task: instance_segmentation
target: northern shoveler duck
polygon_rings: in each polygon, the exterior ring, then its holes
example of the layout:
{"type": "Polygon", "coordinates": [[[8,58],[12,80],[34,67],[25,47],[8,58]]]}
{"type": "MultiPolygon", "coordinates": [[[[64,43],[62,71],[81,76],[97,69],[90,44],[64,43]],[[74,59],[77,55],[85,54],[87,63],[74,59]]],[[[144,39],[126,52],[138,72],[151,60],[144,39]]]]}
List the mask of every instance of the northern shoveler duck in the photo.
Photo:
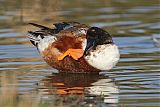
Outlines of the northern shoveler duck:
{"type": "Polygon", "coordinates": [[[120,56],[119,51],[117,47],[113,42],[112,38],[108,32],[100,28],[96,27],[92,27],[76,22],[63,22],[61,23],[55,23],[53,28],[46,27],[38,24],[33,23],[29,23],[32,25],[40,28],[39,30],[35,31],[28,31],[29,35],[28,36],[32,44],[37,47],[38,50],[42,56],[45,61],[51,66],[61,71],[70,72],[98,72],[104,70],[108,70],[115,66],[118,61],[120,56]]]}

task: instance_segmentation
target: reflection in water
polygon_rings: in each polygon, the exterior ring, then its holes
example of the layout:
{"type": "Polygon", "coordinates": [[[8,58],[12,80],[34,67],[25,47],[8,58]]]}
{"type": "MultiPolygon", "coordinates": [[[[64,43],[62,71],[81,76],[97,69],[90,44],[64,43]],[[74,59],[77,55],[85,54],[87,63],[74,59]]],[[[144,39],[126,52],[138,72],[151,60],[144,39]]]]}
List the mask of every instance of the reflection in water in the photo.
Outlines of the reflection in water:
{"type": "MultiPolygon", "coordinates": [[[[16,83],[12,83],[9,85],[16,85],[17,87],[18,94],[22,94],[27,95],[32,93],[35,99],[38,98],[37,91],[40,95],[42,90],[42,97],[48,96],[46,97],[54,102],[51,96],[58,98],[55,94],[61,93],[61,96],[65,97],[69,95],[76,94],[79,96],[84,96],[87,102],[106,102],[119,100],[119,104],[125,107],[130,107],[134,106],[138,107],[142,106],[153,107],[159,107],[159,94],[158,94],[160,86],[159,78],[160,64],[159,66],[160,58],[159,59],[160,51],[160,37],[159,33],[160,29],[159,16],[160,9],[159,0],[87,0],[64,0],[31,0],[33,1],[25,0],[0,0],[0,72],[0,78],[8,79],[8,76],[15,74],[18,82],[16,83]],[[76,21],[90,25],[101,27],[108,31],[112,35],[115,42],[119,47],[121,55],[121,59],[117,66],[112,71],[114,72],[105,72],[104,75],[106,74],[115,79],[116,83],[118,84],[118,88],[113,81],[109,78],[93,74],[85,76],[84,80],[82,74],[73,75],[69,73],[68,78],[66,74],[55,74],[46,78],[46,75],[50,75],[50,71],[53,71],[40,57],[36,49],[32,47],[25,34],[29,30],[34,30],[26,23],[31,22],[40,23],[48,26],[53,27],[52,23],[62,21],[72,21],[76,21]],[[42,80],[37,88],[36,82],[42,80]],[[6,72],[6,76],[1,75],[2,72],[6,72]],[[70,82],[66,80],[70,77],[71,78],[70,82]],[[58,79],[62,84],[57,84],[58,79]],[[118,89],[121,90],[118,95],[118,89]],[[81,80],[81,83],[77,80],[81,80]],[[86,85],[86,79],[88,82],[86,85]],[[55,80],[51,78],[56,78],[55,80]]],[[[7,88],[12,89],[8,94],[6,88],[1,89],[7,92],[3,95],[8,97],[13,90],[14,89],[7,86],[7,88]]],[[[0,87],[2,87],[5,83],[1,81],[0,87]]],[[[13,82],[15,80],[9,77],[9,80],[13,82]]],[[[10,100],[6,100],[7,104],[10,100]]],[[[1,93],[0,97],[3,98],[1,93]]],[[[13,101],[16,101],[17,97],[13,101]]],[[[0,102],[4,102],[1,99],[0,102]]]]}
{"type": "Polygon", "coordinates": [[[119,92],[118,88],[115,84],[113,80],[109,78],[102,78],[96,81],[97,82],[92,83],[90,87],[88,87],[89,94],[92,95],[103,95],[104,97],[104,103],[118,103],[118,92],[119,92]]]}
{"type": "Polygon", "coordinates": [[[158,34],[154,34],[153,36],[153,40],[154,44],[156,47],[160,47],[160,35],[158,34]]]}
{"type": "Polygon", "coordinates": [[[114,104],[114,103],[118,103],[118,92],[119,92],[118,88],[115,84],[113,80],[109,78],[102,75],[100,75],[97,73],[91,73],[93,74],[85,73],[59,73],[55,74],[51,75],[53,76],[48,76],[41,81],[40,84],[43,88],[40,88],[39,91],[45,98],[49,95],[54,95],[58,94],[63,96],[64,95],[74,94],[79,95],[83,95],[85,98],[86,103],[94,103],[95,99],[100,99],[99,103],[100,102],[114,104]]]}

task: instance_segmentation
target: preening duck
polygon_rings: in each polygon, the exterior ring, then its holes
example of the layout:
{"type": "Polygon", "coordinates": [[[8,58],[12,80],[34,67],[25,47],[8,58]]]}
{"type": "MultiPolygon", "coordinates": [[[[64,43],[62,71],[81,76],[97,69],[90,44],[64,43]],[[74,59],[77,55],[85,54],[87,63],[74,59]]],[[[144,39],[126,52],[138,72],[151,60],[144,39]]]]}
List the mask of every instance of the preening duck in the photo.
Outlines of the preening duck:
{"type": "Polygon", "coordinates": [[[30,23],[30,24],[39,28],[37,31],[28,31],[28,37],[33,45],[37,48],[40,53],[45,61],[51,66],[61,71],[68,72],[99,72],[103,70],[109,70],[115,66],[118,61],[120,56],[118,48],[114,43],[112,39],[112,38],[108,32],[102,29],[97,27],[93,27],[83,24],[76,22],[62,22],[60,23],[55,23],[53,28],[51,28],[37,24],[34,23],[30,23]]]}

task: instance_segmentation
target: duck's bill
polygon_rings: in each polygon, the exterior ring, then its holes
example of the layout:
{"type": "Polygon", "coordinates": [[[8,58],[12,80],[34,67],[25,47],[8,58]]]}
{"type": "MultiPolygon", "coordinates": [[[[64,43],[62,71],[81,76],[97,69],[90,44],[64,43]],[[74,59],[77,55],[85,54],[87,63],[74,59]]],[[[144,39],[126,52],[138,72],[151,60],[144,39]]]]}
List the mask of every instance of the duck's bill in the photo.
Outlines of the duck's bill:
{"type": "Polygon", "coordinates": [[[94,48],[95,46],[95,40],[93,39],[89,39],[88,38],[87,43],[84,53],[86,55],[88,55],[90,50],[94,48]]]}

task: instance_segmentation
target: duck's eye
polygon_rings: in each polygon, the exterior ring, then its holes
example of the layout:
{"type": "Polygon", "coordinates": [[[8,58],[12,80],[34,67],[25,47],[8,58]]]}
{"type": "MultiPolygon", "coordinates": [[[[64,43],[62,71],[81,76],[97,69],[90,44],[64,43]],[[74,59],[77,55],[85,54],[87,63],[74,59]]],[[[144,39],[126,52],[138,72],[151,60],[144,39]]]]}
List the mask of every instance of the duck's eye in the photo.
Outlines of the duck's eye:
{"type": "Polygon", "coordinates": [[[93,32],[95,32],[95,29],[90,30],[93,32]]]}

